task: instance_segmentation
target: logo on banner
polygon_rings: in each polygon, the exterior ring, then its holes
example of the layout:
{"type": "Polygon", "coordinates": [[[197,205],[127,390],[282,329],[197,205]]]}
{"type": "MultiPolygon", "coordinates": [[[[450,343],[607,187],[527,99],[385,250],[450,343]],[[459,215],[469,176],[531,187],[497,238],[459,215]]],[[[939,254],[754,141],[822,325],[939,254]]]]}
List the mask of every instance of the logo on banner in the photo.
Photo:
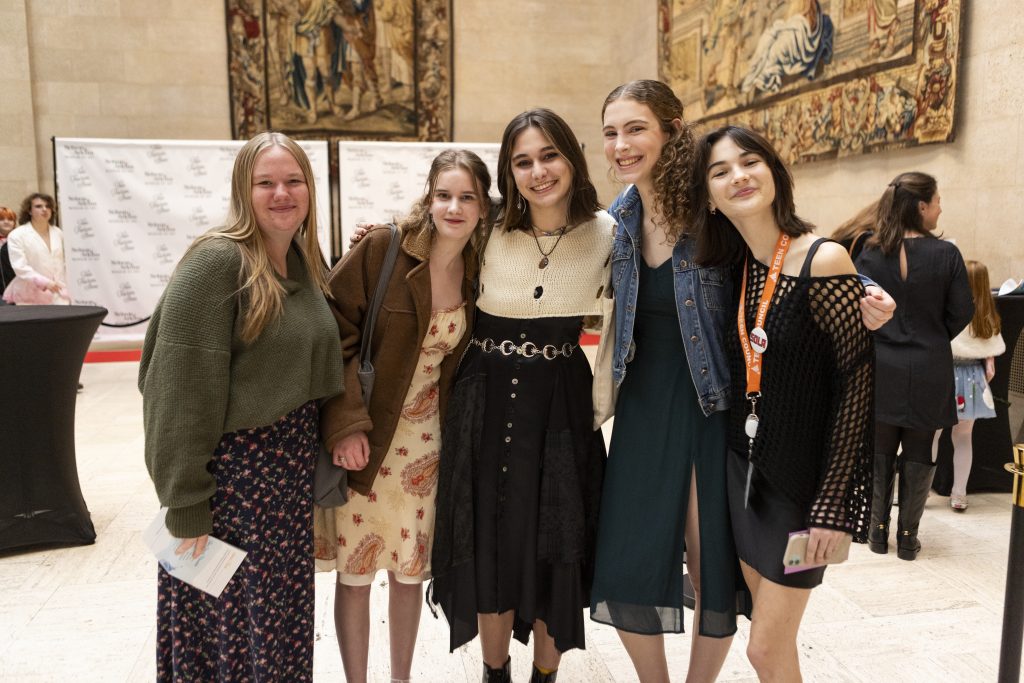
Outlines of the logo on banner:
{"type": "Polygon", "coordinates": [[[76,235],[83,239],[93,239],[95,236],[95,232],[93,227],[89,222],[87,218],[79,218],[74,225],[74,230],[76,235]]]}
{"type": "Polygon", "coordinates": [[[125,304],[138,302],[138,298],[130,282],[122,282],[118,287],[118,296],[125,304]]]}
{"type": "Polygon", "coordinates": [[[99,288],[99,282],[92,272],[93,271],[87,269],[81,272],[76,281],[77,284],[76,291],[92,291],[99,288]]]}
{"type": "Polygon", "coordinates": [[[157,186],[170,185],[174,183],[172,176],[161,172],[145,171],[144,174],[144,184],[147,186],[157,186]]]}
{"type": "Polygon", "coordinates": [[[175,229],[170,224],[158,222],[147,222],[146,226],[148,235],[152,237],[163,237],[175,235],[175,229]]]}
{"type": "Polygon", "coordinates": [[[68,196],[68,201],[70,205],[70,208],[78,210],[92,210],[96,209],[97,205],[91,198],[75,195],[68,196]]]}
{"type": "Polygon", "coordinates": [[[209,198],[213,193],[207,188],[205,186],[185,184],[184,189],[188,198],[203,199],[209,198]]]}
{"type": "Polygon", "coordinates": [[[169,213],[170,209],[169,204],[164,195],[162,193],[155,195],[149,204],[149,207],[154,213],[159,215],[169,213]]]}
{"type": "Polygon", "coordinates": [[[85,159],[94,159],[95,155],[94,151],[88,147],[83,145],[69,144],[65,144],[63,147],[67,156],[72,159],[78,160],[85,159]]]}
{"type": "Polygon", "coordinates": [[[168,156],[166,151],[163,146],[156,145],[147,150],[147,156],[151,162],[158,164],[163,164],[168,162],[168,156]]]}
{"type": "Polygon", "coordinates": [[[113,274],[117,274],[121,275],[126,274],[134,274],[140,272],[140,268],[139,265],[132,261],[111,259],[109,262],[110,264],[110,272],[113,274]]]}
{"type": "Polygon", "coordinates": [[[169,284],[170,278],[170,274],[164,273],[158,273],[152,272],[149,274],[150,286],[151,288],[158,291],[162,291],[169,284]]]}
{"type": "Polygon", "coordinates": [[[71,253],[71,260],[78,262],[94,262],[100,260],[100,254],[94,249],[87,247],[73,247],[70,249],[71,253]]]}
{"type": "Polygon", "coordinates": [[[189,161],[187,169],[193,176],[207,176],[207,171],[206,166],[201,157],[197,156],[193,156],[189,161]]]}
{"type": "Polygon", "coordinates": [[[156,262],[163,265],[173,265],[175,258],[166,244],[161,244],[156,250],[153,257],[156,262]]]}
{"type": "Polygon", "coordinates": [[[189,220],[193,226],[206,229],[205,228],[209,227],[210,223],[208,216],[202,207],[197,207],[190,213],[189,220]]]}
{"type": "Polygon", "coordinates": [[[124,159],[104,159],[105,169],[108,174],[115,173],[134,173],[134,166],[128,161],[124,159]]]}
{"type": "Polygon", "coordinates": [[[107,212],[110,224],[136,224],[138,221],[136,214],[129,210],[125,209],[108,209],[107,212]]]}
{"type": "Polygon", "coordinates": [[[122,201],[131,200],[132,196],[131,192],[127,184],[123,181],[115,181],[112,191],[112,196],[122,201]]]}
{"type": "Polygon", "coordinates": [[[77,188],[91,187],[93,184],[91,176],[85,167],[78,167],[70,176],[71,184],[77,188]]]}
{"type": "Polygon", "coordinates": [[[127,252],[134,251],[134,243],[128,231],[121,231],[116,237],[113,243],[123,251],[121,252],[127,252]]]}

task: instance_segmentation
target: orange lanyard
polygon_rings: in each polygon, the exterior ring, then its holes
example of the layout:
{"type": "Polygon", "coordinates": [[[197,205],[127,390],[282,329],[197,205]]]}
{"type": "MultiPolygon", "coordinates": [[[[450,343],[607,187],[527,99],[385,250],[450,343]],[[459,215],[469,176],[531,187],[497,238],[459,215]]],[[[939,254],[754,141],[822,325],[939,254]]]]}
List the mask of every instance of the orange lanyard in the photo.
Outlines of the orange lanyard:
{"type": "Polygon", "coordinates": [[[744,423],[744,431],[748,439],[748,467],[745,488],[744,505],[746,509],[750,498],[753,470],[752,462],[754,439],[758,431],[759,419],[756,412],[757,402],[760,397],[760,391],[763,363],[762,356],[767,347],[767,336],[763,327],[779,278],[784,260],[790,245],[790,237],[783,232],[778,238],[774,257],[761,296],[755,318],[755,327],[748,336],[745,315],[745,304],[749,256],[745,259],[737,320],[739,339],[743,350],[746,368],[746,397],[750,402],[750,412],[744,423]]]}
{"type": "Polygon", "coordinates": [[[745,316],[745,303],[748,272],[748,263],[745,259],[737,320],[740,342],[743,350],[746,368],[746,397],[755,399],[760,396],[760,389],[763,363],[762,356],[767,347],[767,338],[763,327],[777,284],[784,260],[789,248],[791,237],[783,232],[778,239],[775,252],[756,313],[754,330],[748,335],[745,316]]]}

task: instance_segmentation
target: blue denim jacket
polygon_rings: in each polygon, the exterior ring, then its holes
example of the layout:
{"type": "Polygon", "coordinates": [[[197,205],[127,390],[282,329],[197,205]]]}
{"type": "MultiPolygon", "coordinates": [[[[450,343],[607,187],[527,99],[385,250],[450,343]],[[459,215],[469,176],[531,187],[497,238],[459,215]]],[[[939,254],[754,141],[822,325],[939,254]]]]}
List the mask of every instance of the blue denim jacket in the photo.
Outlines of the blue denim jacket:
{"type": "MultiPolygon", "coordinates": [[[[733,310],[731,273],[728,267],[699,268],[693,261],[695,241],[685,235],[675,246],[671,257],[678,317],[690,371],[700,404],[705,415],[727,409],[729,380],[725,338],[728,328],[728,311],[733,310]]],[[[641,234],[643,210],[639,191],[632,185],[617,197],[607,211],[617,220],[612,253],[612,282],[615,300],[615,344],[613,360],[613,378],[617,386],[621,384],[634,351],[633,336],[641,254],[641,234]]]]}

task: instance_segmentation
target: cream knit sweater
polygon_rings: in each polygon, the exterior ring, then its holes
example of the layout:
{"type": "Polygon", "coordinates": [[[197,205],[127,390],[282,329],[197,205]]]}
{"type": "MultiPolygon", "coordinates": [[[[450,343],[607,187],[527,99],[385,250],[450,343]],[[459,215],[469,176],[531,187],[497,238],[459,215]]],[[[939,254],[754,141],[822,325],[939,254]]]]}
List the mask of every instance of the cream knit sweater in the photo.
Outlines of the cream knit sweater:
{"type": "Polygon", "coordinates": [[[540,245],[549,256],[549,265],[543,269],[538,267],[542,255],[533,236],[529,232],[518,230],[507,232],[496,228],[492,233],[485,250],[480,279],[480,294],[477,304],[479,309],[492,315],[517,319],[595,315],[601,313],[600,296],[609,281],[611,250],[615,221],[606,211],[600,211],[590,220],[565,233],[556,247],[557,235],[538,237],[540,245]]]}

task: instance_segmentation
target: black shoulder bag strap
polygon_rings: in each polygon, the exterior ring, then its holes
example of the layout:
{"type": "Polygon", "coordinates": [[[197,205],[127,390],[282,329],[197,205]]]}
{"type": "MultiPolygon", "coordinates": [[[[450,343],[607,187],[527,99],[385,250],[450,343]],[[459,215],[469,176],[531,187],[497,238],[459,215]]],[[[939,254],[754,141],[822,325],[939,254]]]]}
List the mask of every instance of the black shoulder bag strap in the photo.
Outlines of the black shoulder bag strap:
{"type": "Polygon", "coordinates": [[[371,300],[363,326],[360,353],[360,365],[357,373],[362,392],[364,402],[368,407],[372,393],[375,376],[375,369],[372,363],[372,338],[379,311],[386,293],[387,287],[395,265],[401,240],[399,230],[395,224],[389,224],[390,236],[390,241],[371,300]]]}

